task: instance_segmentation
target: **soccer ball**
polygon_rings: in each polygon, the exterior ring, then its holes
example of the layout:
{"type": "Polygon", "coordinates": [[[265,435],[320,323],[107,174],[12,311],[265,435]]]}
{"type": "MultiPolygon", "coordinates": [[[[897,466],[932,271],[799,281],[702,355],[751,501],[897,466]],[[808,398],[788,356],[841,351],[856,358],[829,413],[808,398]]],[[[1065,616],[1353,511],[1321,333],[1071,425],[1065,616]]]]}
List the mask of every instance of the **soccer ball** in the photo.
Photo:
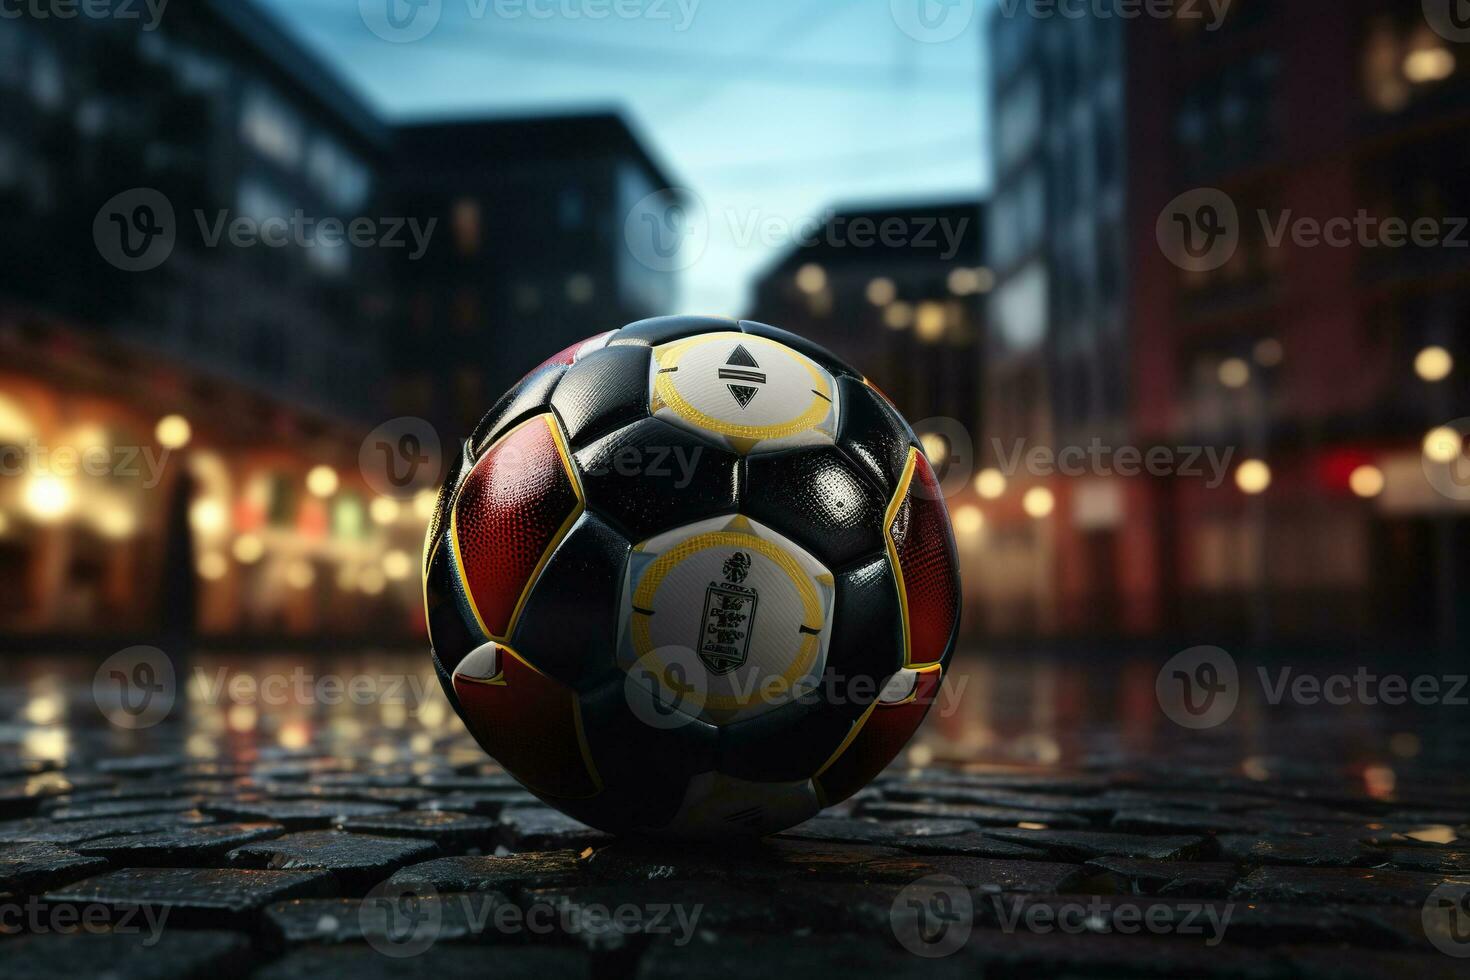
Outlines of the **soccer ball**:
{"type": "Polygon", "coordinates": [[[701,317],[665,317],[636,323],[569,347],[530,373],[487,414],[452,465],[429,528],[424,563],[426,610],[436,672],[460,717],[485,750],[530,791],[567,814],[603,830],[701,837],[769,834],[798,823],[865,786],[902,750],[932,704],[953,651],[960,605],[956,550],[939,484],[910,427],[882,394],[825,349],[781,329],[753,322],[701,317]]]}

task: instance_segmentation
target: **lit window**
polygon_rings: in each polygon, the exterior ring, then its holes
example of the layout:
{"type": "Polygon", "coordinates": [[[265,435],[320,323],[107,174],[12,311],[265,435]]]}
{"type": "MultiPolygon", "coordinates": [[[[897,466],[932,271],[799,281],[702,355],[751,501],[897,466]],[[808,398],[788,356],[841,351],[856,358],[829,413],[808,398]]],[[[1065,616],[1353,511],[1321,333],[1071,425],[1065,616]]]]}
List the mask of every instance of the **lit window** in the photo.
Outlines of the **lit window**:
{"type": "Polygon", "coordinates": [[[452,221],[456,245],[461,254],[472,255],[478,252],[481,246],[481,210],[478,202],[468,198],[461,198],[454,202],[452,213],[452,221]]]}
{"type": "Polygon", "coordinates": [[[262,91],[255,91],[246,97],[241,119],[241,133],[246,142],[267,158],[293,169],[301,164],[303,137],[301,124],[288,108],[262,91]]]}

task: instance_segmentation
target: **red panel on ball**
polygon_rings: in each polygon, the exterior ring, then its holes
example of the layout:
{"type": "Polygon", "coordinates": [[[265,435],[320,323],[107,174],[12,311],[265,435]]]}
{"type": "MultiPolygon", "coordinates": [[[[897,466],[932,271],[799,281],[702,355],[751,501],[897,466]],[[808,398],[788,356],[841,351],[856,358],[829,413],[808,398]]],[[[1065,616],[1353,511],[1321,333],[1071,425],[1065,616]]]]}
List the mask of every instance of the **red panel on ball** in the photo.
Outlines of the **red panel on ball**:
{"type": "Polygon", "coordinates": [[[534,669],[503,645],[497,650],[498,673],[488,678],[472,677],[461,671],[454,674],[453,683],[466,724],[481,746],[521,783],[543,796],[564,799],[590,798],[602,789],[585,744],[578,701],[574,691],[534,669]]]}
{"type": "Polygon", "coordinates": [[[580,341],[568,347],[545,361],[527,375],[527,377],[549,367],[556,366],[570,366],[575,363],[579,356],[585,349],[590,352],[603,346],[615,331],[609,331],[580,341]]]}
{"type": "Polygon", "coordinates": [[[899,583],[904,613],[905,666],[915,667],[939,662],[946,653],[959,613],[959,591],[956,547],[937,478],[923,453],[913,450],[887,519],[888,544],[899,583]]]}
{"type": "Polygon", "coordinates": [[[491,639],[502,640],[510,635],[523,599],[556,544],[568,530],[582,509],[581,491],[572,472],[556,419],[548,414],[530,420],[503,436],[473,467],[464,482],[453,507],[451,531],[458,568],[472,610],[483,633],[491,639]]]}
{"type": "Polygon", "coordinates": [[[913,693],[908,698],[896,703],[875,702],[864,719],[860,720],[848,740],[818,772],[813,780],[822,806],[826,807],[842,801],[869,783],[887,767],[913,736],[936,698],[942,682],[942,670],[936,666],[918,672],[913,693]]]}

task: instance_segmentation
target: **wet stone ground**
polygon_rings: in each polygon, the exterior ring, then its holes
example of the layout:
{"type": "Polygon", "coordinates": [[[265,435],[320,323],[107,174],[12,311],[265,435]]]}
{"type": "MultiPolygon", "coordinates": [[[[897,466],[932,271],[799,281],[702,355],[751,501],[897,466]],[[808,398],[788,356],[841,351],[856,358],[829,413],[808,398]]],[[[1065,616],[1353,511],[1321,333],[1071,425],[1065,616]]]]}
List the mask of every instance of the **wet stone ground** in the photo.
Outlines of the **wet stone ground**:
{"type": "Polygon", "coordinates": [[[431,733],[409,727],[362,732],[324,723],[263,740],[239,724],[201,742],[198,727],[171,723],[127,735],[70,723],[60,752],[47,728],[17,717],[0,731],[0,977],[143,978],[459,976],[652,978],[867,975],[937,977],[1470,977],[1470,915],[1454,903],[1470,883],[1470,775],[1462,767],[1404,766],[1388,789],[1349,763],[1256,757],[1246,764],[1106,749],[1060,764],[981,764],[935,753],[927,765],[895,768],[853,800],[766,842],[682,846],[609,838],[541,805],[488,760],[450,719],[431,733]]]}

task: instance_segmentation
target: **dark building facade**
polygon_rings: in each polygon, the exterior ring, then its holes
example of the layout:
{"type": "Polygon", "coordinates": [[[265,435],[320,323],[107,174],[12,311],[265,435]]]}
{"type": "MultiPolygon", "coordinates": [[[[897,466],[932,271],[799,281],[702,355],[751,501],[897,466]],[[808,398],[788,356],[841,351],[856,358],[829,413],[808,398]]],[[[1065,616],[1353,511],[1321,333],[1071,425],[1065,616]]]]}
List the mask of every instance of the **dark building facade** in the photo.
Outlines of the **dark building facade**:
{"type": "Polygon", "coordinates": [[[1174,468],[1150,475],[1019,476],[985,509],[1031,542],[1027,554],[1043,606],[1021,611],[998,592],[986,607],[997,632],[1037,624],[1047,632],[1193,636],[1248,643],[1295,636],[1450,643],[1463,632],[1466,504],[1450,486],[1454,464],[1434,461],[1425,436],[1465,413],[1470,250],[1444,242],[1385,244],[1381,233],[1425,221],[1444,235],[1467,210],[1465,128],[1470,67],[1460,47],[1437,32],[1420,5],[1361,0],[1286,4],[1238,0],[1215,30],[1201,20],[993,17],[997,182],[993,247],[999,280],[991,308],[990,391],[1023,419],[1018,430],[1059,449],[1098,437],[1106,447],[1168,452],[1174,468]],[[1026,160],[1040,158],[1117,177],[1095,184],[1113,253],[1092,278],[1058,260],[1078,237],[1079,203],[1056,178],[1042,179],[1044,218],[1033,246],[1052,273],[1045,289],[1026,281],[1000,231],[1011,198],[1026,199],[1026,160]],[[1098,355],[1119,384],[1099,391],[1069,370],[1063,350],[1076,323],[1058,289],[1116,299],[1118,331],[1099,333],[1098,355]],[[996,346],[1019,334],[1041,337],[1019,390],[996,346]],[[1182,472],[1179,462],[1197,450],[1230,462],[1222,474],[1182,472]],[[1198,237],[1195,256],[1178,253],[1169,230],[1183,219],[1198,237]],[[1029,295],[1030,330],[1015,330],[1011,283],[1029,295]],[[1204,256],[1209,228],[1226,232],[1224,251],[1204,256]],[[1024,507],[1027,487],[1044,486],[1049,499],[1024,507]],[[1092,59],[1082,37],[1117,60],[1092,59]]]}
{"type": "MultiPolygon", "coordinates": [[[[366,106],[259,8],[225,0],[176,0],[153,31],[118,19],[7,19],[0,35],[0,84],[5,86],[6,123],[0,130],[0,249],[4,250],[0,287],[15,304],[60,315],[210,375],[340,417],[362,415],[374,406],[361,378],[381,375],[392,300],[381,251],[323,244],[311,226],[282,246],[235,247],[214,233],[235,221],[289,221],[298,212],[313,223],[382,214],[387,133],[366,106]],[[150,202],[152,226],[175,236],[172,252],[157,267],[137,272],[116,268],[92,233],[100,211],[115,195],[141,188],[157,191],[172,208],[172,218],[150,202]]],[[[132,197],[124,197],[115,218],[138,235],[132,197]]],[[[104,215],[98,235],[114,232],[104,215]]]]}
{"type": "Polygon", "coordinates": [[[835,210],[815,233],[781,258],[757,281],[749,318],[778,325],[819,342],[869,374],[912,421],[944,416],[971,430],[979,423],[983,294],[990,289],[990,270],[983,265],[985,208],[979,201],[969,200],[835,210]]]}
{"type": "Polygon", "coordinates": [[[554,117],[437,121],[401,126],[395,130],[394,194],[404,211],[437,224],[428,252],[421,259],[399,262],[406,324],[394,343],[401,409],[429,419],[446,432],[466,435],[502,393],[549,354],[595,334],[672,309],[675,277],[628,244],[627,223],[643,203],[674,192],[672,182],[620,116],[611,113],[554,117]]]}

